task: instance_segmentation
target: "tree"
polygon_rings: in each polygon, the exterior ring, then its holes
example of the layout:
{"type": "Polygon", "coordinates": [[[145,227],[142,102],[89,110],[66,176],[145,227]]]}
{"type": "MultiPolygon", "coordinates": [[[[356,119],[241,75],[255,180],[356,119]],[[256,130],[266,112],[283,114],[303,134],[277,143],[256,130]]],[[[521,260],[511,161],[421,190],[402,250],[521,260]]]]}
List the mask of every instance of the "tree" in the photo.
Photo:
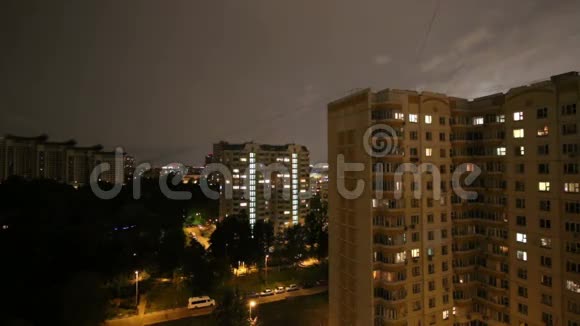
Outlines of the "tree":
{"type": "Polygon", "coordinates": [[[275,237],[274,236],[273,225],[271,221],[258,220],[254,225],[253,234],[253,242],[255,249],[253,250],[256,256],[253,260],[260,262],[264,261],[265,256],[268,252],[269,248],[274,244],[275,237]]]}
{"type": "Polygon", "coordinates": [[[327,207],[325,203],[321,201],[320,197],[317,195],[311,199],[311,209],[305,220],[306,236],[306,244],[310,246],[312,255],[313,253],[319,258],[327,257],[328,251],[328,226],[327,207]]]}
{"type": "MultiPolygon", "coordinates": [[[[139,270],[141,275],[147,273],[155,277],[171,275],[175,272],[192,275],[192,286],[198,289],[208,288],[214,283],[228,275],[227,265],[208,256],[202,248],[184,248],[185,241],[183,231],[184,214],[189,208],[199,206],[199,212],[210,217],[217,207],[216,202],[204,197],[198,185],[170,185],[171,189],[189,191],[194,194],[192,201],[176,201],[167,199],[160,191],[157,180],[143,180],[140,200],[133,199],[131,185],[123,187],[119,195],[110,200],[103,200],[95,196],[88,185],[78,189],[50,180],[26,180],[22,178],[11,178],[0,184],[0,225],[6,225],[0,232],[0,247],[11,249],[4,250],[0,256],[4,268],[0,268],[0,279],[11,281],[3,283],[2,294],[11,300],[0,306],[0,325],[19,320],[36,325],[97,325],[102,318],[101,308],[113,299],[128,299],[133,303],[134,287],[127,284],[127,277],[134,276],[134,271],[139,270]],[[31,298],[42,304],[30,309],[31,298]]],[[[147,291],[148,284],[144,283],[140,290],[147,291]]]]}
{"type": "Polygon", "coordinates": [[[230,216],[217,224],[216,229],[212,234],[210,238],[210,251],[215,258],[221,259],[225,259],[228,263],[240,261],[244,261],[247,263],[256,262],[257,258],[254,241],[251,237],[251,232],[248,218],[245,214],[230,216]]]}
{"type": "Polygon", "coordinates": [[[181,265],[183,266],[183,273],[189,280],[190,288],[193,293],[201,293],[209,291],[215,283],[215,279],[212,273],[212,269],[205,250],[203,246],[198,242],[194,240],[190,245],[184,249],[181,265]]]}
{"type": "Polygon", "coordinates": [[[285,237],[283,253],[290,261],[294,262],[298,261],[306,255],[306,228],[302,225],[298,224],[290,227],[285,230],[285,237]]]}
{"type": "Polygon", "coordinates": [[[214,315],[218,326],[246,326],[250,325],[249,320],[248,310],[243,299],[240,295],[238,290],[228,289],[224,292],[221,302],[214,311],[214,315]]]}

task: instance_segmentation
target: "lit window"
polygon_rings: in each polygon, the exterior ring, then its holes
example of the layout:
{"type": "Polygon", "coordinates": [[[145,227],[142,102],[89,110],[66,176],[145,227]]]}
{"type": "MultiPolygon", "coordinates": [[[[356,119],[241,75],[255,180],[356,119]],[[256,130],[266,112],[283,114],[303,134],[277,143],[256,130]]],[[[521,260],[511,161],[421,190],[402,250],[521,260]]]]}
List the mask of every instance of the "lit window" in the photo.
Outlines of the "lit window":
{"type": "Polygon", "coordinates": [[[404,113],[396,112],[395,115],[395,119],[402,120],[404,120],[404,113]]]}
{"type": "Polygon", "coordinates": [[[409,121],[412,122],[417,123],[418,121],[418,115],[416,114],[409,114],[409,121]]]}
{"type": "Polygon", "coordinates": [[[524,129],[522,128],[518,129],[514,129],[513,131],[513,134],[514,138],[524,138],[524,129]]]}
{"type": "Polygon", "coordinates": [[[537,136],[541,137],[550,135],[549,134],[549,130],[548,126],[546,126],[539,128],[537,131],[537,136]]]}
{"type": "Polygon", "coordinates": [[[541,191],[546,192],[550,191],[550,182],[539,182],[538,185],[538,190],[541,191]]]}
{"type": "Polygon", "coordinates": [[[516,253],[517,259],[525,261],[527,261],[527,253],[526,251],[518,250],[516,253]]]}
{"type": "Polygon", "coordinates": [[[496,155],[499,156],[505,156],[506,154],[506,148],[504,147],[500,147],[496,148],[496,155]]]}
{"type": "Polygon", "coordinates": [[[580,192],[580,183],[564,183],[564,191],[567,192],[576,193],[580,192]]]}
{"type": "Polygon", "coordinates": [[[432,148],[426,148],[425,150],[425,154],[427,157],[431,157],[432,155],[432,148]]]}
{"type": "Polygon", "coordinates": [[[425,115],[424,119],[426,124],[431,124],[432,122],[432,116],[430,115],[425,115]]]}
{"type": "Polygon", "coordinates": [[[483,125],[484,123],[484,117],[474,117],[473,120],[473,125],[483,125]]]}
{"type": "Polygon", "coordinates": [[[523,243],[527,243],[527,235],[524,233],[516,233],[516,241],[519,242],[523,243]]]}
{"type": "Polygon", "coordinates": [[[418,258],[420,255],[420,249],[412,249],[411,252],[411,257],[414,258],[418,258]]]}
{"type": "Polygon", "coordinates": [[[445,320],[449,319],[449,310],[445,310],[442,312],[442,316],[443,320],[445,320]]]}
{"type": "Polygon", "coordinates": [[[524,156],[525,152],[525,150],[524,146],[520,146],[516,147],[516,154],[520,156],[524,156]]]}
{"type": "Polygon", "coordinates": [[[547,238],[543,237],[541,238],[540,239],[540,246],[544,248],[550,248],[552,247],[552,243],[551,238],[547,238]]]}
{"type": "Polygon", "coordinates": [[[576,281],[568,280],[566,282],[566,289],[573,292],[578,293],[580,293],[580,283],[574,282],[576,281]]]}
{"type": "Polygon", "coordinates": [[[519,121],[523,120],[523,112],[521,111],[517,112],[514,112],[513,116],[513,120],[515,121],[519,121]]]}
{"type": "Polygon", "coordinates": [[[238,205],[241,207],[247,207],[247,203],[246,202],[242,202],[238,205]]]}
{"type": "Polygon", "coordinates": [[[497,115],[496,118],[496,122],[499,123],[504,123],[505,121],[505,115],[501,114],[503,115],[497,115]]]}
{"type": "Polygon", "coordinates": [[[475,164],[471,163],[466,163],[466,172],[473,172],[475,167],[475,164]]]}
{"type": "Polygon", "coordinates": [[[241,162],[246,162],[247,160],[247,158],[243,157],[241,158],[240,159],[241,162]]]}

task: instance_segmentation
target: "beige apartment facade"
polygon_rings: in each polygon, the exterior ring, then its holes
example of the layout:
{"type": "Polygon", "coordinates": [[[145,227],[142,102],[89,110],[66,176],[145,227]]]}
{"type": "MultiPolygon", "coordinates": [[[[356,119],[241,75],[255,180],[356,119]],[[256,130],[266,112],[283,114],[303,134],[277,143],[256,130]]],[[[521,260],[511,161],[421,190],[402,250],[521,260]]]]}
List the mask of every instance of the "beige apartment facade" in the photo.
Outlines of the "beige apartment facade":
{"type": "Polygon", "coordinates": [[[576,112],[580,97],[580,76],[573,72],[552,77],[546,81],[511,89],[504,94],[495,94],[470,101],[435,93],[388,89],[376,93],[367,88],[328,104],[330,253],[330,325],[555,325],[578,326],[580,322],[580,151],[579,116],[576,112]],[[477,170],[481,174],[470,184],[460,183],[465,190],[477,193],[477,198],[469,198],[453,190],[452,173],[461,167],[466,170],[462,178],[477,170]],[[379,129],[380,125],[387,125],[389,142],[387,152],[380,154],[381,144],[365,146],[382,135],[368,132],[369,128],[379,129]],[[394,176],[407,164],[425,168],[419,180],[407,172],[401,178],[394,176]],[[364,182],[364,191],[353,199],[346,199],[340,185],[351,191],[364,182]],[[357,170],[340,173],[342,157],[346,163],[361,163],[357,170]],[[421,189],[419,199],[413,192],[421,189]]]}

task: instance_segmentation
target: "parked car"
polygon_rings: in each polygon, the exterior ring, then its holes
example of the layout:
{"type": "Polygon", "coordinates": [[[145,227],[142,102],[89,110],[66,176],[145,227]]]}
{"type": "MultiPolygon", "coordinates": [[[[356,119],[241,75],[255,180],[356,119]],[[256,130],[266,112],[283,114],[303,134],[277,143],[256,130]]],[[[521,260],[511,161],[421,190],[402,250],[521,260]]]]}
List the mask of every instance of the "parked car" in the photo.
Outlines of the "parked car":
{"type": "Polygon", "coordinates": [[[260,293],[258,292],[255,292],[247,294],[247,296],[245,297],[250,298],[256,298],[260,296],[260,293]]]}
{"type": "Polygon", "coordinates": [[[282,286],[277,287],[274,291],[276,295],[277,294],[283,293],[287,290],[282,286]]]}
{"type": "Polygon", "coordinates": [[[274,292],[270,289],[266,289],[260,293],[261,298],[262,297],[275,295],[274,294],[274,292]]]}
{"type": "Polygon", "coordinates": [[[292,284],[287,287],[286,288],[286,292],[290,292],[299,290],[298,286],[296,284],[292,284]]]}
{"type": "Polygon", "coordinates": [[[188,303],[188,309],[195,309],[199,308],[212,307],[216,305],[215,300],[207,296],[202,296],[200,297],[193,297],[189,298],[188,303]]]}
{"type": "Polygon", "coordinates": [[[316,285],[319,286],[324,286],[328,285],[328,281],[326,280],[320,280],[316,282],[316,285]]]}

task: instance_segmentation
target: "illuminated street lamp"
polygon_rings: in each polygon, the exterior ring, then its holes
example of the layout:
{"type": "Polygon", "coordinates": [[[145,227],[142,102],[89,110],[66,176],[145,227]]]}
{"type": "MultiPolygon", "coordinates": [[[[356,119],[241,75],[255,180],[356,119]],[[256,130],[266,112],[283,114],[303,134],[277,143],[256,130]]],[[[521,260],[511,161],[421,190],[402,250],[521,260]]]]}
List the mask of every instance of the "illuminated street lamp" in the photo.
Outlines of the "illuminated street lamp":
{"type": "Polygon", "coordinates": [[[269,255],[266,255],[265,258],[265,278],[266,286],[268,282],[267,280],[268,274],[267,275],[268,269],[266,268],[268,268],[267,264],[268,264],[269,255]]]}
{"type": "Polygon", "coordinates": [[[138,306],[139,287],[139,272],[137,271],[135,271],[136,283],[136,297],[135,295],[136,299],[135,299],[136,301],[136,306],[138,306]]]}
{"type": "Polygon", "coordinates": [[[251,321],[252,319],[252,308],[256,306],[256,301],[253,300],[249,302],[249,317],[251,321]]]}

